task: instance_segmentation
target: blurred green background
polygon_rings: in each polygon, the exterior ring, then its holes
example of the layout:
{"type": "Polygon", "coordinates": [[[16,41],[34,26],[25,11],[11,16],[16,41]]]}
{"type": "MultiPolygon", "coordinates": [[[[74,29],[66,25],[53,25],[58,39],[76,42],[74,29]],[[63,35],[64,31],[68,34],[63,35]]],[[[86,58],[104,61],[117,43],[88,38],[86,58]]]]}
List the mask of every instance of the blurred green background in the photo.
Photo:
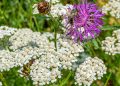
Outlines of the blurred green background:
{"type": "MultiPolygon", "coordinates": [[[[53,31],[53,30],[49,28],[53,26],[54,25],[48,22],[52,22],[52,21],[47,19],[47,18],[42,15],[33,15],[32,12],[32,5],[40,1],[41,0],[0,0],[0,26],[5,25],[12,27],[19,28],[23,28],[25,27],[30,28],[34,31],[41,31],[39,32],[48,31],[53,31]]],[[[111,56],[106,54],[105,53],[105,52],[101,50],[101,41],[105,39],[105,37],[110,36],[115,27],[120,25],[120,19],[117,19],[108,15],[104,17],[105,26],[104,24],[103,30],[99,37],[84,44],[85,46],[86,53],[90,54],[92,57],[97,56],[102,59],[107,67],[107,74],[100,80],[95,81],[92,85],[93,86],[120,86],[120,55],[111,56]]],[[[33,86],[31,80],[27,80],[24,76],[24,78],[21,78],[17,72],[17,69],[19,68],[13,68],[11,71],[2,73],[2,75],[0,72],[0,81],[7,83],[2,86],[33,86]]],[[[67,75],[66,74],[64,78],[63,76],[63,80],[59,81],[59,85],[64,79],[66,82],[60,86],[74,86],[73,81],[74,80],[72,76],[67,79],[66,79],[67,75]]],[[[107,4],[107,0],[93,0],[94,2],[98,4],[99,7],[102,7],[106,2],[107,4]]],[[[76,2],[79,0],[61,0],[63,4],[64,3],[65,4],[69,2],[74,3],[74,1],[76,2]]],[[[50,85],[53,86],[58,86],[58,84],[56,85],[50,85]]]]}

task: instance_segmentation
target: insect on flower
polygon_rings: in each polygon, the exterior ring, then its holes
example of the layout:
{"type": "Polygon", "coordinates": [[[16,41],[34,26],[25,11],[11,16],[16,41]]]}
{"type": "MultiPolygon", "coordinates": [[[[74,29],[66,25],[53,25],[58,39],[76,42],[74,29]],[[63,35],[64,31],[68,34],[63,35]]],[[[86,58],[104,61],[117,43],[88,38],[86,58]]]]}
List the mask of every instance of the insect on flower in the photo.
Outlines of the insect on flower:
{"type": "Polygon", "coordinates": [[[73,17],[77,14],[77,11],[73,9],[71,12],[71,15],[68,16],[68,22],[72,25],[74,21],[73,17]]]}
{"type": "Polygon", "coordinates": [[[24,76],[28,76],[30,72],[29,70],[31,65],[32,65],[35,60],[36,59],[33,59],[28,62],[30,63],[27,63],[27,64],[23,66],[23,68],[22,72],[24,76]]]}
{"type": "Polygon", "coordinates": [[[41,13],[45,14],[49,12],[50,8],[49,3],[45,1],[41,2],[38,3],[38,8],[37,6],[39,13],[41,13]]]}

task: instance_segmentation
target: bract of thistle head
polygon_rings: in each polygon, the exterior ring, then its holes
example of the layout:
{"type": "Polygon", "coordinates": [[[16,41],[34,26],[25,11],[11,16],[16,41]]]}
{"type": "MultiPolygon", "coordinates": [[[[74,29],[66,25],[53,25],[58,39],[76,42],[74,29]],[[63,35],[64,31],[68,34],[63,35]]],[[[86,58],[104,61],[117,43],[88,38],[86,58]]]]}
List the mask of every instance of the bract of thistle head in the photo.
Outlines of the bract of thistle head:
{"type": "Polygon", "coordinates": [[[41,2],[40,1],[37,5],[37,8],[39,12],[40,13],[45,14],[49,12],[50,8],[49,3],[45,1],[41,2]]]}
{"type": "Polygon", "coordinates": [[[82,4],[74,4],[73,6],[73,10],[75,10],[70,12],[74,12],[74,15],[72,15],[72,18],[68,16],[65,20],[67,25],[65,26],[67,34],[67,36],[70,36],[75,42],[82,41],[94,38],[99,35],[99,33],[102,31],[99,29],[103,24],[103,23],[102,19],[103,15],[101,11],[100,11],[96,5],[97,4],[91,3],[86,3],[82,4]]]}

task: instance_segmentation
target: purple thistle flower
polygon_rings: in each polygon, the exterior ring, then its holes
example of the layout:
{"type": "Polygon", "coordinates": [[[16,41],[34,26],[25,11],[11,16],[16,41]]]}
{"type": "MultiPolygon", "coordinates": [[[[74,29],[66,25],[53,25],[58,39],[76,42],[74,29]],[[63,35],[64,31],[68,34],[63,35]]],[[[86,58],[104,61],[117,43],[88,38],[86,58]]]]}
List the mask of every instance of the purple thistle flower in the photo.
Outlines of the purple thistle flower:
{"type": "MultiPolygon", "coordinates": [[[[86,3],[82,4],[75,4],[73,7],[74,10],[73,11],[75,10],[76,11],[74,16],[71,17],[73,18],[65,17],[67,18],[63,20],[67,20],[66,23],[67,23],[66,27],[67,31],[67,35],[70,36],[76,43],[78,40],[82,41],[94,38],[99,35],[100,31],[101,32],[99,28],[103,25],[102,19],[103,13],[102,15],[101,11],[99,11],[96,5],[96,4],[89,3],[86,3]],[[69,23],[68,21],[69,19],[69,23]],[[71,21],[73,22],[70,22],[71,21]]],[[[72,16],[72,13],[71,14],[72,16]]]]}

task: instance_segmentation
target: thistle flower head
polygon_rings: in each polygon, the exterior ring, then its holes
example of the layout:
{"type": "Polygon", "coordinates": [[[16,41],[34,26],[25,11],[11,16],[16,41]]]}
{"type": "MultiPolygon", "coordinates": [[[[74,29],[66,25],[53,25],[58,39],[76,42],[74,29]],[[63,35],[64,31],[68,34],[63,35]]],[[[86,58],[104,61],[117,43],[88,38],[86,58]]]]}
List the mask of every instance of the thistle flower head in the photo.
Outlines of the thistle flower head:
{"type": "MultiPolygon", "coordinates": [[[[76,43],[78,40],[82,41],[86,39],[96,38],[94,37],[97,36],[100,32],[100,31],[99,27],[103,25],[102,19],[101,19],[103,15],[101,12],[102,11],[99,11],[96,5],[91,3],[85,3],[83,4],[76,4],[73,6],[73,10],[75,10],[74,14],[73,18],[72,16],[72,22],[68,22],[68,24],[66,28],[67,28],[67,35],[71,37],[72,37],[72,40],[73,38],[76,43]]],[[[69,16],[68,18],[70,21],[71,19],[69,19],[69,16]]]]}

